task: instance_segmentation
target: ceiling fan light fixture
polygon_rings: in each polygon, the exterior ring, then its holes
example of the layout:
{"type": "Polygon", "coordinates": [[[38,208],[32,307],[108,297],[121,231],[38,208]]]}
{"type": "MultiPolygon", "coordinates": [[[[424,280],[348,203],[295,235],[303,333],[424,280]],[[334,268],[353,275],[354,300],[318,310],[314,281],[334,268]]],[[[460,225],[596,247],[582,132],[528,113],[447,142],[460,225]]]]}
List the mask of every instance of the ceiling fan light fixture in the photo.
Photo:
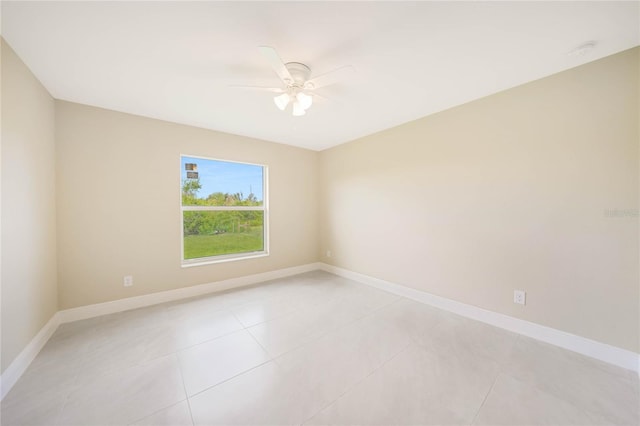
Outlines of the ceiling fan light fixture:
{"type": "Polygon", "coordinates": [[[313,97],[302,92],[299,92],[296,96],[297,101],[298,101],[304,110],[306,110],[310,108],[313,102],[313,97]]]}
{"type": "Polygon", "coordinates": [[[279,109],[284,111],[290,101],[290,97],[288,93],[284,93],[282,94],[274,97],[274,102],[279,109]]]}
{"type": "Polygon", "coordinates": [[[293,116],[301,116],[305,115],[306,112],[304,108],[299,101],[295,100],[293,104],[293,116]]]}

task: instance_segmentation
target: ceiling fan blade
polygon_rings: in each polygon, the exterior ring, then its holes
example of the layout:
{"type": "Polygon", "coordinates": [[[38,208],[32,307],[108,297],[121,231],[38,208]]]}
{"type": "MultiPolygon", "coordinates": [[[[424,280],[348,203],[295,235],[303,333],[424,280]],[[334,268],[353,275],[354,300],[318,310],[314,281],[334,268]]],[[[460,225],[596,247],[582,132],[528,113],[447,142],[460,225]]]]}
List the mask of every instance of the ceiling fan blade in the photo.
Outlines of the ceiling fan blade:
{"type": "Polygon", "coordinates": [[[235,85],[231,85],[227,87],[233,88],[251,90],[261,91],[265,91],[277,93],[282,93],[285,91],[281,88],[266,87],[256,86],[249,86],[235,85]]]}
{"type": "Polygon", "coordinates": [[[269,46],[259,46],[259,50],[268,61],[273,69],[281,80],[287,85],[293,82],[293,79],[281,58],[279,56],[275,49],[269,46]]]}
{"type": "Polygon", "coordinates": [[[351,65],[347,65],[328,72],[312,78],[307,82],[313,84],[314,88],[324,87],[338,82],[343,79],[345,79],[352,74],[355,70],[351,65]]]}

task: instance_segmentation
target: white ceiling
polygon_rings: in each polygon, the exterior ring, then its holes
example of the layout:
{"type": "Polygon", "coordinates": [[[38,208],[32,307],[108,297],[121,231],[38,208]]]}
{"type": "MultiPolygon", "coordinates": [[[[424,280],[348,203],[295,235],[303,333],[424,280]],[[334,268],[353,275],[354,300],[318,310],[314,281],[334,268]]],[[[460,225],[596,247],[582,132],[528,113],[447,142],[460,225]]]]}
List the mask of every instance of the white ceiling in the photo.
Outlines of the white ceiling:
{"type": "Polygon", "coordinates": [[[321,150],[639,45],[640,41],[640,2],[556,2],[409,2],[399,1],[377,2],[56,2],[2,2],[2,35],[55,98],[317,150],[321,150]],[[270,93],[233,89],[229,85],[278,86],[278,78],[256,48],[261,44],[275,47],[285,62],[293,61],[307,64],[315,75],[349,64],[357,71],[345,82],[317,90],[330,100],[318,100],[303,118],[276,109],[270,93]],[[567,56],[568,52],[591,39],[598,42],[596,49],[583,56],[567,56]]]}

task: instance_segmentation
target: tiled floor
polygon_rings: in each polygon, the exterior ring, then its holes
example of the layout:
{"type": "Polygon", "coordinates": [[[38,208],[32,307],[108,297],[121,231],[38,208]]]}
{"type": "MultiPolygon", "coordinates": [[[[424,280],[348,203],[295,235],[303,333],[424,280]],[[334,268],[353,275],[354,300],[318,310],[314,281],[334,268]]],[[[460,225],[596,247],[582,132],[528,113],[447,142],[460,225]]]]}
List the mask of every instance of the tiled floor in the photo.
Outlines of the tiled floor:
{"type": "Polygon", "coordinates": [[[1,405],[2,424],[110,425],[115,424],[165,425],[252,424],[289,425],[304,424],[407,424],[506,425],[529,424],[562,425],[610,424],[637,425],[640,421],[638,375],[585,357],[322,272],[313,272],[244,289],[62,325],[1,405]]]}

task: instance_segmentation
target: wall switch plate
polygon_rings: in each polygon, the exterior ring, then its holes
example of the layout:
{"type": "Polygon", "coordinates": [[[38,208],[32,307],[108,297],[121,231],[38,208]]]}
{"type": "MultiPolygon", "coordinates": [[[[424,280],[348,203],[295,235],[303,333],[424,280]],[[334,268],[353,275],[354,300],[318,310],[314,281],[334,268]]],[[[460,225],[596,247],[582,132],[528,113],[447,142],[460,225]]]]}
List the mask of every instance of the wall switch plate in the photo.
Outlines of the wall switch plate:
{"type": "Polygon", "coordinates": [[[514,303],[518,304],[525,305],[526,301],[526,292],[522,290],[514,290],[514,303]]]}
{"type": "Polygon", "coordinates": [[[133,285],[133,277],[130,275],[126,276],[124,276],[123,281],[124,288],[125,287],[129,287],[133,285]]]}
{"type": "Polygon", "coordinates": [[[332,254],[330,250],[327,250],[326,252],[326,256],[327,258],[331,258],[332,256],[332,254]]]}

